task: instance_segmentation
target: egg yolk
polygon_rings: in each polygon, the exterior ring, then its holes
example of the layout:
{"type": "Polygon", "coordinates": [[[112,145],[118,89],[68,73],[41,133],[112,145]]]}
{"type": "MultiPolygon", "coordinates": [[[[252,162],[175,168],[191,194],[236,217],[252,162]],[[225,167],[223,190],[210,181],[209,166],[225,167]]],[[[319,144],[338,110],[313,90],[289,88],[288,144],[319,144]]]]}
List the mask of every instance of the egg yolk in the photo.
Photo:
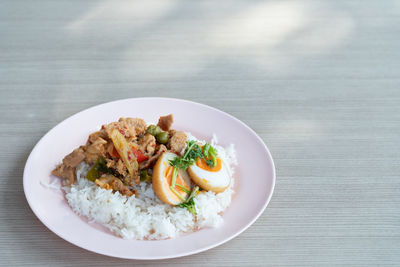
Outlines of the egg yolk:
{"type": "MultiPolygon", "coordinates": [[[[167,166],[169,167],[166,167],[164,172],[164,176],[168,185],[171,186],[172,181],[173,167],[171,166],[167,166]]],[[[176,179],[176,184],[180,184],[179,185],[184,187],[188,190],[190,191],[190,190],[184,180],[181,176],[179,172],[179,170],[176,179]]],[[[181,188],[176,186],[175,189],[176,191],[180,193],[184,192],[181,188]]]]}
{"type": "Polygon", "coordinates": [[[196,165],[200,168],[207,171],[212,172],[217,172],[221,170],[222,166],[222,162],[220,158],[217,158],[216,160],[217,162],[215,166],[211,168],[206,162],[204,159],[198,158],[197,157],[196,165]]]}

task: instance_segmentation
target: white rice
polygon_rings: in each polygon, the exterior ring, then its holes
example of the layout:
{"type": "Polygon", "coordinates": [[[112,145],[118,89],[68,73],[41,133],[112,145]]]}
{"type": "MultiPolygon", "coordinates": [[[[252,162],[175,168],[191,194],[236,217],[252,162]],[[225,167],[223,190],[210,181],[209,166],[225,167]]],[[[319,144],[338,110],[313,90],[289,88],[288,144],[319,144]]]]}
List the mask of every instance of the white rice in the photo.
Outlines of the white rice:
{"type": "MultiPolygon", "coordinates": [[[[66,197],[69,204],[76,213],[87,217],[90,222],[96,222],[102,224],[116,234],[127,239],[163,239],[176,237],[179,233],[194,231],[204,227],[216,227],[221,224],[223,220],[221,214],[230,204],[233,193],[234,181],[232,177],[230,187],[223,192],[217,194],[210,191],[200,194],[194,198],[197,212],[197,215],[191,214],[187,209],[168,205],[161,202],[154,193],[151,184],[143,182],[134,188],[138,193],[136,196],[126,197],[117,192],[108,191],[97,186],[93,183],[84,178],[89,168],[87,164],[83,163],[77,169],[78,182],[70,187],[63,188],[66,193],[66,197]]],[[[231,177],[233,174],[233,166],[237,164],[234,146],[231,145],[226,148],[217,145],[217,140],[215,134],[211,143],[217,148],[218,154],[226,164],[231,177]]],[[[197,139],[187,132],[188,140],[197,140],[197,139]]]]}

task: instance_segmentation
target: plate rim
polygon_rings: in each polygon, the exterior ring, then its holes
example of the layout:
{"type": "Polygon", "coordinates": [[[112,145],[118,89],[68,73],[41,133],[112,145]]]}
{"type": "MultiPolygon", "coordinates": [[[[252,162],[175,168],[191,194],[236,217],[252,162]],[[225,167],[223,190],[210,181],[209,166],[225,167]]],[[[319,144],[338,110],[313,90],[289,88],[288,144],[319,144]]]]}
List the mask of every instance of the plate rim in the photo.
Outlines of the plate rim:
{"type": "Polygon", "coordinates": [[[276,182],[276,169],[274,160],[267,146],[260,136],[249,126],[243,122],[241,120],[226,112],[211,106],[201,103],[189,100],[179,98],[161,97],[138,97],[136,98],[123,98],[91,106],[71,115],[59,122],[45,133],[34,146],[30,152],[28,157],[25,163],[23,175],[23,186],[24,194],[30,208],[35,215],[37,219],[56,235],[66,241],[76,246],[91,252],[98,254],[116,258],[139,260],[158,260],[176,258],[197,254],[221,245],[235,238],[249,228],[261,215],[265,210],[269,203],[273,195],[276,182]],[[184,102],[190,104],[198,105],[204,108],[210,109],[216,112],[221,113],[245,127],[263,146],[270,160],[272,171],[272,183],[271,192],[268,197],[263,206],[253,218],[237,232],[232,235],[225,238],[220,241],[210,245],[196,249],[191,250],[187,252],[183,252],[166,256],[156,256],[150,257],[146,256],[140,257],[118,256],[111,253],[101,252],[85,247],[70,240],[66,236],[47,224],[46,221],[39,216],[37,211],[32,203],[32,199],[28,197],[26,185],[29,178],[27,178],[27,168],[32,158],[33,153],[50,133],[56,128],[70,120],[72,120],[77,117],[82,113],[93,108],[100,108],[103,106],[124,101],[133,101],[133,100],[137,101],[144,100],[160,100],[184,102]]]}

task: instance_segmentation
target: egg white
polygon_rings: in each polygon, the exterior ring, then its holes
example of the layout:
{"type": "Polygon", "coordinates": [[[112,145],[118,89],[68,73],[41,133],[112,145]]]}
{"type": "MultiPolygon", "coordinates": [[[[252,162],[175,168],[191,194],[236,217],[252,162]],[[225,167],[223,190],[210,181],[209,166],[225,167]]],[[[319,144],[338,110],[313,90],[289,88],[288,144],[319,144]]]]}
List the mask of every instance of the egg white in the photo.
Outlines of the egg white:
{"type": "Polygon", "coordinates": [[[228,187],[230,183],[231,179],[225,163],[221,159],[221,169],[216,172],[211,172],[203,169],[199,167],[195,163],[188,168],[188,172],[191,179],[195,183],[203,189],[209,191],[218,192],[216,193],[225,191],[228,187]]]}

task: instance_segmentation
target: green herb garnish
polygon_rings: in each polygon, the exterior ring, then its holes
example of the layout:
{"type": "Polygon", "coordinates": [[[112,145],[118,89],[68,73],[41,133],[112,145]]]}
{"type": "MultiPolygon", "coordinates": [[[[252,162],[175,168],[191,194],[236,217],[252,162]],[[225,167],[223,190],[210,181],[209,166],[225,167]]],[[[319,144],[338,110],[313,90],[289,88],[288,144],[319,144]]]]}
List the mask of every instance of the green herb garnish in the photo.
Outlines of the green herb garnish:
{"type": "Polygon", "coordinates": [[[198,191],[199,191],[199,187],[197,186],[195,186],[191,192],[187,200],[185,201],[187,202],[191,200],[196,196],[198,191]]]}
{"type": "Polygon", "coordinates": [[[196,195],[199,189],[199,188],[197,185],[191,192],[187,200],[180,204],[179,203],[179,207],[183,208],[187,208],[192,214],[196,215],[197,213],[195,206],[194,198],[196,195]]]}
{"type": "Polygon", "coordinates": [[[208,165],[212,168],[216,165],[217,159],[217,150],[208,143],[206,143],[202,148],[198,145],[196,141],[192,140],[187,142],[187,147],[183,156],[179,157],[175,157],[173,160],[169,160],[170,165],[174,167],[172,176],[170,190],[182,200],[184,201],[178,206],[182,208],[186,208],[193,214],[197,214],[195,207],[194,198],[200,188],[197,185],[191,192],[182,186],[176,183],[176,179],[178,174],[178,169],[186,170],[189,166],[193,165],[198,158],[205,160],[207,165],[208,165]],[[175,189],[175,185],[182,189],[186,193],[190,196],[185,200],[182,197],[175,189]]]}
{"type": "Polygon", "coordinates": [[[171,184],[171,187],[175,188],[177,175],[178,175],[178,170],[175,166],[173,169],[171,184]]]}
{"type": "Polygon", "coordinates": [[[189,195],[190,195],[191,191],[189,190],[185,187],[179,184],[176,184],[177,188],[178,187],[183,191],[189,195]]]}
{"type": "Polygon", "coordinates": [[[180,169],[185,170],[196,161],[197,158],[199,157],[204,159],[204,155],[200,147],[197,143],[197,142],[193,140],[191,141],[187,141],[187,147],[183,156],[181,157],[177,157],[172,160],[169,161],[170,165],[175,167],[176,168],[180,169]]]}
{"type": "Polygon", "coordinates": [[[186,201],[175,189],[174,187],[170,186],[171,191],[182,201],[186,201]]]}
{"type": "Polygon", "coordinates": [[[215,148],[213,147],[208,143],[206,143],[203,147],[203,153],[206,160],[206,164],[210,166],[212,168],[216,165],[217,161],[217,152],[215,148]]]}
{"type": "Polygon", "coordinates": [[[206,164],[213,168],[216,164],[217,154],[217,150],[208,143],[206,143],[202,148],[198,145],[196,141],[192,140],[187,142],[187,147],[183,156],[174,158],[174,159],[169,161],[170,165],[176,168],[180,169],[185,170],[195,162],[199,158],[206,160],[206,164]]]}
{"type": "Polygon", "coordinates": [[[185,202],[178,205],[179,207],[183,208],[187,208],[189,211],[190,212],[195,215],[197,214],[196,207],[195,209],[195,204],[193,198],[188,202],[185,202]]]}

